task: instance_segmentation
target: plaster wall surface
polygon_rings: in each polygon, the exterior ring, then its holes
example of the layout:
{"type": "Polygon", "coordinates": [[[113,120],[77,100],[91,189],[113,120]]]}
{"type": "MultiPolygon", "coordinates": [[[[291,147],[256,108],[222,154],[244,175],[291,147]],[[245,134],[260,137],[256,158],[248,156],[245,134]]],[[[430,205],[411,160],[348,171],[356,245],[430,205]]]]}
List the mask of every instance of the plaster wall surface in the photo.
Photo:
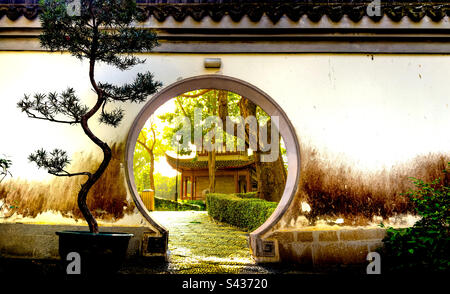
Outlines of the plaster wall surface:
{"type": "MultiPolygon", "coordinates": [[[[288,116],[296,130],[301,146],[312,146],[327,154],[337,163],[342,162],[361,170],[389,169],[393,164],[406,161],[418,155],[433,152],[449,153],[450,149],[450,138],[447,133],[450,126],[449,93],[450,56],[446,55],[283,54],[141,54],[148,61],[129,71],[121,71],[105,65],[98,65],[96,75],[97,80],[117,84],[131,82],[136,73],[149,70],[166,86],[185,78],[208,74],[224,75],[243,80],[262,90],[275,100],[288,116]],[[204,69],[202,60],[207,57],[222,58],[222,69],[204,69]]],[[[13,161],[12,180],[51,181],[52,177],[28,162],[27,155],[39,148],[52,149],[56,147],[67,150],[70,155],[81,156],[85,155],[100,156],[100,150],[86,138],[79,126],[61,125],[28,118],[15,106],[25,93],[60,91],[72,86],[87,105],[92,105],[95,98],[88,79],[88,63],[79,61],[68,54],[36,52],[0,52],[0,118],[1,134],[0,153],[7,155],[13,161]]],[[[119,127],[115,128],[100,125],[95,117],[89,125],[100,138],[110,143],[123,143],[136,116],[144,104],[123,104],[125,119],[119,127]]],[[[297,242],[278,243],[280,257],[302,251],[286,249],[305,245],[297,242]]],[[[312,243],[311,255],[314,260],[321,256],[312,243]]],[[[370,248],[371,242],[354,246],[370,248]]],[[[336,247],[344,241],[338,239],[336,247]]],[[[375,244],[381,238],[374,238],[375,244]]]]}
{"type": "MultiPolygon", "coordinates": [[[[405,161],[416,155],[435,151],[446,152],[450,151],[450,138],[447,131],[450,123],[448,91],[450,87],[447,80],[450,70],[450,55],[380,55],[278,54],[232,54],[228,55],[182,54],[154,54],[141,56],[148,62],[129,71],[120,71],[105,65],[99,65],[96,74],[96,80],[119,84],[132,81],[136,73],[149,70],[166,86],[180,79],[205,74],[217,73],[244,80],[266,92],[282,107],[295,127],[301,144],[308,144],[364,169],[375,169],[387,167],[398,161],[405,161]],[[224,66],[219,70],[204,69],[203,62],[204,57],[220,57],[224,66]]],[[[72,86],[87,105],[92,105],[94,98],[88,79],[88,64],[78,60],[68,54],[29,52],[0,52],[0,94],[2,98],[0,110],[0,123],[3,127],[1,151],[14,161],[12,172],[16,178],[49,178],[45,171],[39,170],[27,161],[27,156],[37,148],[62,148],[72,154],[78,151],[99,154],[98,148],[86,138],[79,126],[61,125],[27,118],[15,105],[26,94],[63,90],[72,86]]],[[[111,142],[124,142],[134,118],[144,104],[123,104],[126,111],[125,119],[118,128],[100,125],[94,117],[90,123],[95,132],[104,140],[111,142]]]]}

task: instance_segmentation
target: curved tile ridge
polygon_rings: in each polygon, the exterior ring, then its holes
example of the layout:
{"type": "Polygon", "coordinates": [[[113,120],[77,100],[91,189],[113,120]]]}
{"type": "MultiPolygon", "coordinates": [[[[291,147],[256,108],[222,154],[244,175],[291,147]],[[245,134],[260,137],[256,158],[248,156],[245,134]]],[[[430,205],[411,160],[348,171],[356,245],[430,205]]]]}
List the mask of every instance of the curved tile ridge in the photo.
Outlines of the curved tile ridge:
{"type": "MultiPolygon", "coordinates": [[[[313,22],[319,22],[324,15],[328,16],[332,21],[338,23],[345,15],[355,23],[360,21],[364,16],[378,22],[385,16],[398,23],[404,16],[415,22],[420,22],[426,15],[434,22],[440,22],[446,15],[450,17],[450,4],[446,1],[380,1],[380,15],[368,13],[368,5],[373,1],[365,0],[332,0],[326,1],[302,0],[280,1],[232,0],[184,0],[172,1],[150,0],[138,0],[137,2],[143,14],[142,20],[153,17],[160,22],[164,22],[169,15],[178,22],[182,22],[187,17],[191,17],[196,21],[200,21],[209,16],[214,22],[219,22],[226,14],[235,22],[239,22],[245,15],[253,22],[259,22],[264,14],[275,24],[284,16],[295,22],[305,15],[313,22]]],[[[0,0],[0,18],[5,16],[13,21],[23,15],[27,19],[31,20],[37,17],[41,10],[37,0],[0,0]]]]}

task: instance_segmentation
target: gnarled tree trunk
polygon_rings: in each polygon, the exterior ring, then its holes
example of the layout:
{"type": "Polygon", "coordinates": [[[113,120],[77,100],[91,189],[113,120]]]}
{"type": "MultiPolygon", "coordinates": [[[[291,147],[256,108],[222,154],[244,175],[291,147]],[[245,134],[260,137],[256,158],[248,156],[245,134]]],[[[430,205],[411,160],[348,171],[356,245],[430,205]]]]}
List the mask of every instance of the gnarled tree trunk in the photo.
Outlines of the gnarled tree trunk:
{"type": "Polygon", "coordinates": [[[154,192],[155,191],[154,172],[155,160],[155,156],[154,151],[156,143],[156,134],[155,129],[153,124],[151,124],[150,129],[152,133],[153,140],[151,145],[149,147],[147,144],[147,138],[144,134],[143,137],[143,141],[141,141],[138,137],[137,141],[147,152],[149,154],[150,160],[149,181],[150,183],[150,190],[151,188],[154,192]]]}
{"type": "MultiPolygon", "coordinates": [[[[90,69],[89,74],[91,83],[97,94],[97,101],[93,108],[88,111],[81,119],[81,125],[84,132],[94,143],[102,149],[104,157],[102,162],[94,174],[90,175],[85,183],[81,185],[81,188],[78,194],[77,200],[79,208],[87,222],[91,233],[99,233],[98,225],[96,220],[91,213],[86,203],[86,199],[89,191],[93,185],[97,182],[106,169],[112,157],[112,152],[108,144],[102,141],[96,136],[93,134],[88,125],[88,121],[100,108],[104,102],[103,94],[96,84],[94,76],[95,60],[91,57],[90,64],[90,69]]],[[[94,37],[94,46],[97,39],[94,37]]]]}
{"type": "MultiPolygon", "coordinates": [[[[272,162],[261,162],[261,153],[259,150],[257,153],[259,164],[258,189],[259,193],[259,197],[268,201],[280,202],[280,201],[285,188],[287,175],[286,172],[281,155],[281,151],[279,148],[279,153],[277,159],[272,162]]],[[[271,139],[271,132],[272,128],[271,119],[267,123],[267,137],[271,139]]],[[[277,147],[280,148],[280,139],[278,139],[277,147]]]]}
{"type": "MultiPolygon", "coordinates": [[[[286,183],[286,173],[281,156],[281,150],[277,159],[275,162],[261,162],[261,151],[259,149],[253,151],[255,158],[255,165],[258,187],[258,197],[265,200],[279,202],[283,193],[286,183]]],[[[250,116],[256,117],[256,107],[258,106],[251,101],[243,97],[239,102],[239,107],[241,115],[244,119],[250,116]]],[[[247,125],[245,128],[245,135],[246,147],[250,146],[249,145],[250,128],[247,125]]],[[[267,121],[268,127],[268,132],[267,137],[271,139],[271,120],[267,121]]],[[[258,138],[259,134],[255,134],[258,138]]],[[[279,140],[278,145],[279,147],[280,142],[279,140]]]]}
{"type": "Polygon", "coordinates": [[[216,153],[215,151],[211,151],[209,152],[208,153],[208,165],[209,185],[209,192],[211,193],[215,193],[215,189],[216,179],[215,175],[216,171],[216,153]]]}

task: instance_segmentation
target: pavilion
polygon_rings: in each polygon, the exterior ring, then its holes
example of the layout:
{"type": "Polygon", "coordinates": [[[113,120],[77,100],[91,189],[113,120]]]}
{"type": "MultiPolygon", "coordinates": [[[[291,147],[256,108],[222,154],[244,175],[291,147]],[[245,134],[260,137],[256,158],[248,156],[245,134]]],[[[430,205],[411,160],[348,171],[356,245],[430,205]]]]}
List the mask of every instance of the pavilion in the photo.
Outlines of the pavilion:
{"type": "MultiPolygon", "coordinates": [[[[223,152],[216,155],[216,179],[215,192],[220,193],[245,193],[257,190],[257,185],[254,159],[252,155],[248,156],[246,152],[223,152]]],[[[187,199],[194,200],[205,200],[205,193],[202,192],[209,188],[208,163],[208,154],[205,152],[198,152],[195,158],[176,158],[166,153],[166,159],[169,164],[181,174],[180,198],[183,200],[187,199]]]]}

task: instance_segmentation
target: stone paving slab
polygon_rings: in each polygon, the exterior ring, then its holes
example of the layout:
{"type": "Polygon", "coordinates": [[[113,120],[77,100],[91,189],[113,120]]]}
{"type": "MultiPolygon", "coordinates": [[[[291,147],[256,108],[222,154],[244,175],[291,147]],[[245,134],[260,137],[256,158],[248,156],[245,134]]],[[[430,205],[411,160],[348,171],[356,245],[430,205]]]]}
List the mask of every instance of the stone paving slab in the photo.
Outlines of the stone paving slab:
{"type": "Polygon", "coordinates": [[[181,273],[185,274],[196,273],[267,273],[267,270],[255,263],[250,253],[248,246],[248,232],[243,231],[229,225],[218,222],[209,217],[206,211],[157,211],[152,213],[152,217],[159,222],[169,230],[169,263],[166,270],[171,273],[181,273]]]}

